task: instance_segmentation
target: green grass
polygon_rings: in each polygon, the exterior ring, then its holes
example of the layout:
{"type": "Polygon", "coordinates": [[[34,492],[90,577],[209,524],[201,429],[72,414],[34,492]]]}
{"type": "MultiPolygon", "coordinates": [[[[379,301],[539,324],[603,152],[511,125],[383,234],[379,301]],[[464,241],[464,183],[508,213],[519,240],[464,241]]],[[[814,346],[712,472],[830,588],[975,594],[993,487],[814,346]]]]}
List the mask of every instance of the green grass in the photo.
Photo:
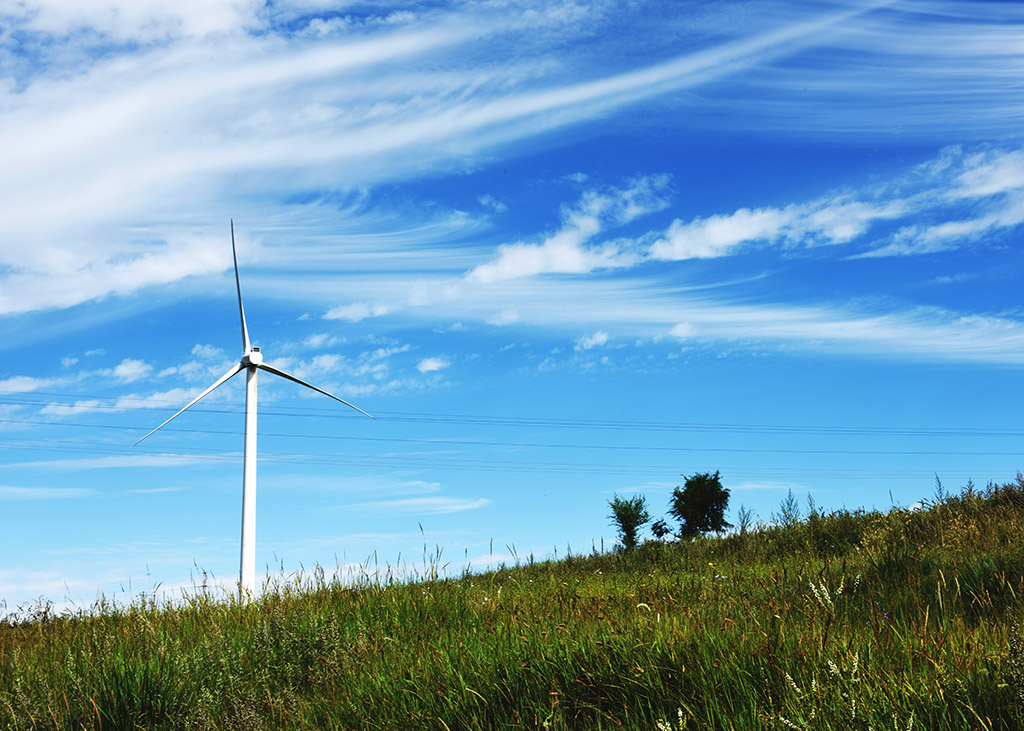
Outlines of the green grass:
{"type": "Polygon", "coordinates": [[[277,586],[261,602],[242,605],[198,595],[172,607],[141,601],[129,606],[99,606],[73,617],[37,616],[0,622],[0,728],[25,729],[505,729],[909,729],[1023,729],[1024,655],[1017,622],[1024,585],[1024,478],[1012,484],[965,490],[922,511],[816,513],[796,524],[682,544],[647,543],[633,552],[580,556],[448,579],[339,585],[317,576],[301,585],[277,586]]]}

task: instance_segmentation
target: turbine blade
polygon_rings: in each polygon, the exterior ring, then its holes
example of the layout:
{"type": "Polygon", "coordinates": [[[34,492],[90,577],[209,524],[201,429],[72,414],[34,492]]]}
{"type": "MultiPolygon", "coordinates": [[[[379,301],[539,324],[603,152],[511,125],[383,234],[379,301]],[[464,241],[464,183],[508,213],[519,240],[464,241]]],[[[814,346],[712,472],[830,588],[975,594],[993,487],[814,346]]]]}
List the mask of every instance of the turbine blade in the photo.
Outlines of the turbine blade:
{"type": "Polygon", "coordinates": [[[327,396],[346,405],[372,419],[375,417],[350,403],[324,390],[310,384],[277,368],[270,366],[265,363],[261,363],[256,367],[297,383],[327,396]]]}
{"type": "Polygon", "coordinates": [[[233,218],[231,221],[231,231],[232,247],[234,266],[236,281],[236,288],[238,296],[240,315],[243,343],[243,353],[249,353],[251,349],[242,302],[242,298],[240,290],[240,284],[233,226],[233,218]]]}
{"type": "Polygon", "coordinates": [[[212,385],[196,397],[184,407],[157,427],[132,444],[133,447],[150,436],[195,404],[207,395],[239,372],[245,367],[239,362],[212,385]]]}

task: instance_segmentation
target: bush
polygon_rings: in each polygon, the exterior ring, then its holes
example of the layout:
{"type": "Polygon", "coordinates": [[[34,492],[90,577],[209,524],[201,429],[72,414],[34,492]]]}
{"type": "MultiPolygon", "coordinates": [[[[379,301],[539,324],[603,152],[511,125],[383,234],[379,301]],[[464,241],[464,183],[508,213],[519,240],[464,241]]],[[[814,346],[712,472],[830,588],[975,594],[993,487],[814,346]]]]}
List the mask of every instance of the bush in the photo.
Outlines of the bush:
{"type": "Polygon", "coordinates": [[[637,544],[637,536],[639,528],[648,521],[650,517],[646,508],[645,499],[641,494],[628,499],[616,496],[608,503],[612,511],[610,515],[611,522],[617,529],[621,543],[626,550],[633,549],[637,544]]]}

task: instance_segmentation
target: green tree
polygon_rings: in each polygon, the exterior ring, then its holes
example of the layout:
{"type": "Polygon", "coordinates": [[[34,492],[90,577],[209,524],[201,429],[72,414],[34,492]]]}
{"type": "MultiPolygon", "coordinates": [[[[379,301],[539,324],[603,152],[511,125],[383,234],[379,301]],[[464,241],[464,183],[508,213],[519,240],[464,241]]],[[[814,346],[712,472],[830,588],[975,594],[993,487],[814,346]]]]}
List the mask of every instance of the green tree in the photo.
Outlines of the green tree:
{"type": "Polygon", "coordinates": [[[732,526],[723,519],[729,501],[729,490],[722,486],[719,473],[697,473],[685,479],[684,488],[677,487],[673,490],[669,513],[680,521],[679,538],[691,538],[710,532],[720,532],[732,526]]]}
{"type": "Polygon", "coordinates": [[[633,549],[637,544],[637,536],[639,528],[648,521],[650,517],[646,507],[645,498],[641,495],[637,495],[630,499],[621,498],[616,495],[608,504],[611,509],[610,519],[612,525],[616,527],[621,542],[626,550],[633,549]]]}

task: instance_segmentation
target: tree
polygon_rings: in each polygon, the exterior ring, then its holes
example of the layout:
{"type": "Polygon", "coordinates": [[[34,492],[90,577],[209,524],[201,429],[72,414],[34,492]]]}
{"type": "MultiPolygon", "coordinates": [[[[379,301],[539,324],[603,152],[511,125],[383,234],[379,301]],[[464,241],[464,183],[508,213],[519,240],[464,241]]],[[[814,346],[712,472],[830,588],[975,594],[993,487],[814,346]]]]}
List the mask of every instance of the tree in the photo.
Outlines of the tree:
{"type": "Polygon", "coordinates": [[[621,542],[627,551],[637,546],[637,534],[640,527],[648,521],[650,517],[646,507],[645,498],[641,495],[637,495],[630,499],[621,498],[616,495],[608,503],[611,509],[610,519],[612,524],[616,527],[621,542]]]}
{"type": "Polygon", "coordinates": [[[677,486],[673,491],[669,512],[680,521],[679,538],[691,538],[710,532],[720,532],[732,526],[724,520],[724,514],[728,504],[729,490],[722,486],[719,473],[698,473],[686,478],[683,489],[677,486]]]}

